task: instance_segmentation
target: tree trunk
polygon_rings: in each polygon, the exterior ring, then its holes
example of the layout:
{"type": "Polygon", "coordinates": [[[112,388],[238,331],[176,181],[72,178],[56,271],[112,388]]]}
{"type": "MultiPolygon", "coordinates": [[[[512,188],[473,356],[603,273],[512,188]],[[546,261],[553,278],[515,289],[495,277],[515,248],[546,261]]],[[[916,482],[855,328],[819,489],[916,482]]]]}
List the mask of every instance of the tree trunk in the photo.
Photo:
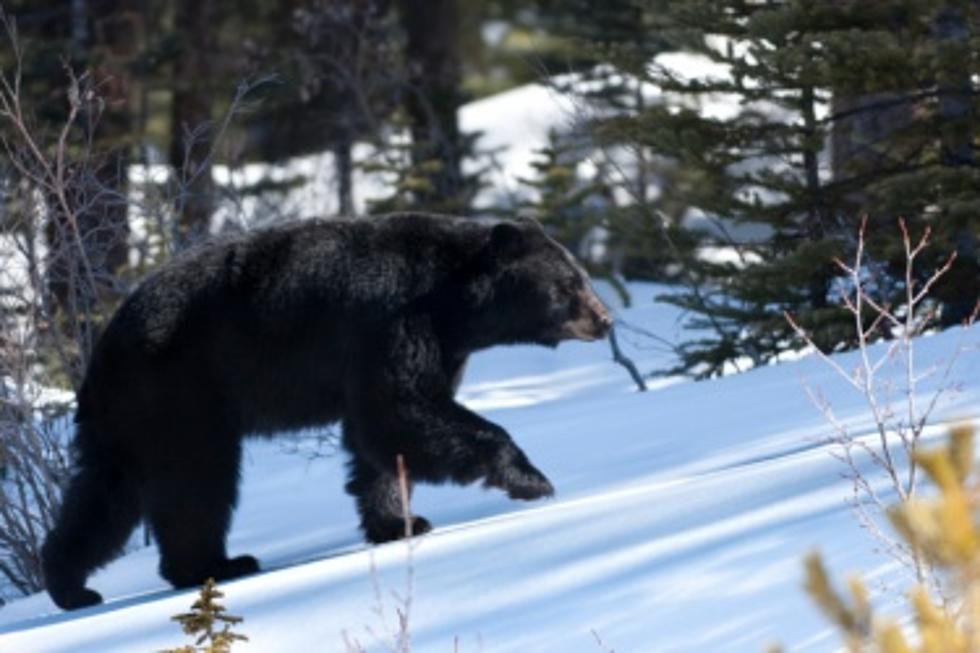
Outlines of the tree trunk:
{"type": "Polygon", "coordinates": [[[133,0],[110,0],[102,3],[88,3],[88,9],[93,17],[93,34],[97,73],[96,78],[107,82],[104,86],[105,109],[95,135],[97,142],[104,143],[109,155],[96,172],[99,188],[93,207],[82,214],[81,219],[89,222],[91,227],[98,230],[99,235],[95,240],[95,245],[104,256],[98,268],[112,274],[127,260],[128,216],[128,167],[132,142],[131,101],[132,82],[129,67],[136,55],[136,23],[139,14],[133,0]]]}
{"type": "MultiPolygon", "coordinates": [[[[826,203],[820,178],[818,148],[822,146],[822,142],[816,142],[822,132],[818,131],[816,114],[814,87],[804,86],[801,93],[801,106],[804,125],[804,136],[807,140],[803,149],[803,159],[808,199],[805,229],[807,238],[812,242],[819,242],[826,238],[832,229],[832,219],[826,203]]],[[[826,307],[830,280],[829,263],[815,267],[811,274],[808,289],[811,306],[815,308],[826,307]]]]}
{"type": "Polygon", "coordinates": [[[207,235],[215,203],[215,186],[212,175],[212,154],[213,142],[211,89],[213,70],[211,62],[216,48],[215,38],[219,3],[215,0],[176,0],[174,30],[180,40],[179,49],[174,65],[173,72],[169,159],[176,176],[177,190],[175,205],[178,220],[175,246],[179,249],[207,235]]]}
{"type": "MultiPolygon", "coordinates": [[[[845,199],[850,220],[856,225],[860,214],[873,211],[874,207],[869,207],[867,194],[863,192],[859,183],[852,188],[847,188],[847,180],[873,178],[888,165],[888,157],[877,149],[892,134],[909,125],[914,100],[905,98],[899,93],[881,92],[856,95],[835,91],[832,103],[832,115],[839,116],[832,122],[831,141],[831,162],[833,178],[847,189],[845,199]]],[[[888,220],[882,224],[894,225],[894,216],[871,216],[888,220]]]]}
{"type": "Polygon", "coordinates": [[[455,0],[400,0],[402,26],[406,35],[406,55],[410,88],[407,95],[406,108],[410,118],[413,143],[413,163],[424,170],[431,185],[431,192],[421,196],[422,203],[454,204],[464,186],[461,172],[462,144],[457,115],[461,100],[460,90],[461,72],[458,36],[459,32],[458,8],[455,0]]]}
{"type": "Polygon", "coordinates": [[[333,146],[338,194],[338,214],[345,217],[353,217],[355,213],[353,198],[353,174],[352,143],[348,138],[338,138],[333,146]]]}
{"type": "MultiPolygon", "coordinates": [[[[971,98],[970,66],[963,65],[956,68],[941,71],[942,79],[938,81],[939,101],[939,113],[944,127],[941,132],[941,158],[944,166],[955,168],[972,167],[976,165],[972,144],[974,120],[971,98]]],[[[937,293],[944,298],[941,322],[943,326],[951,326],[969,319],[980,297],[980,262],[977,255],[977,240],[969,225],[958,224],[953,238],[957,259],[937,293]]],[[[961,10],[953,6],[945,6],[938,13],[934,22],[933,31],[937,41],[964,43],[970,36],[970,29],[961,10]]]]}

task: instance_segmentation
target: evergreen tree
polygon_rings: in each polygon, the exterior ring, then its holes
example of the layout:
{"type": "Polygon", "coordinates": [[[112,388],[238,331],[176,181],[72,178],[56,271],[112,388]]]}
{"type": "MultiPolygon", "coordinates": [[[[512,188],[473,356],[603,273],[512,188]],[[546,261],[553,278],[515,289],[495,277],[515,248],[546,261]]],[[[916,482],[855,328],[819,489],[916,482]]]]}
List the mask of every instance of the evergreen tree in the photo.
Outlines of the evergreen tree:
{"type": "Polygon", "coordinates": [[[395,211],[416,210],[462,215],[474,214],[473,200],[484,185],[484,178],[489,169],[493,152],[479,149],[477,143],[480,137],[479,133],[458,134],[455,148],[459,148],[458,174],[450,184],[444,177],[446,163],[429,144],[428,140],[414,140],[425,137],[412,129],[412,120],[401,107],[391,116],[388,126],[391,134],[387,140],[378,145],[376,155],[360,166],[368,173],[381,173],[389,178],[390,195],[369,202],[369,211],[376,215],[395,211]],[[440,178],[447,183],[438,185],[440,178]],[[463,167],[464,162],[468,164],[468,170],[463,167]]]}
{"type": "Polygon", "coordinates": [[[352,149],[356,142],[381,143],[402,92],[405,74],[402,50],[403,39],[391,0],[297,0],[274,3],[257,1],[254,11],[261,20],[251,21],[249,45],[253,69],[277,72],[279,83],[268,86],[261,108],[248,121],[251,156],[266,161],[280,161],[288,157],[328,150],[333,153],[336,164],[338,209],[341,214],[352,215],[354,211],[353,186],[354,163],[352,149]],[[282,115],[289,115],[291,120],[281,120],[282,115]]]}
{"type": "Polygon", "coordinates": [[[413,209],[458,214],[470,213],[475,195],[480,189],[485,168],[469,171],[464,169],[464,161],[481,157],[476,147],[479,133],[464,133],[459,126],[458,111],[466,99],[462,89],[462,54],[460,48],[460,9],[458,0],[399,0],[398,13],[404,37],[404,57],[406,77],[395,127],[406,127],[412,139],[409,149],[396,145],[396,153],[386,164],[397,179],[395,194],[373,206],[371,210],[413,209]]]}
{"type": "Polygon", "coordinates": [[[524,203],[524,208],[546,228],[552,236],[588,263],[594,258],[590,256],[588,238],[601,224],[609,201],[607,188],[597,176],[591,179],[584,178],[578,169],[587,153],[580,138],[574,139],[553,129],[548,132],[548,143],[537,152],[538,159],[530,163],[535,176],[520,180],[532,193],[532,199],[524,203]]]}
{"type": "Polygon", "coordinates": [[[224,605],[218,601],[225,595],[217,588],[214,579],[208,579],[202,587],[198,597],[194,603],[190,612],[177,615],[171,619],[180,624],[184,633],[196,639],[194,644],[170,650],[166,653],[230,653],[235,642],[249,640],[244,636],[231,630],[244,620],[240,617],[228,614],[224,605]]]}
{"type": "MultiPolygon", "coordinates": [[[[659,89],[662,101],[598,121],[597,135],[645,153],[646,160],[665,163],[676,185],[665,186],[651,204],[661,218],[667,201],[682,209],[669,227],[685,230],[689,243],[671,248],[685,270],[686,290],[664,298],[690,312],[689,326],[707,330],[709,337],[687,345],[678,369],[703,375],[718,373],[726,364],[746,358],[759,365],[796,343],[782,315],[792,312],[820,346],[829,349],[854,344],[850,316],[832,305],[831,298],[840,272],[832,261],[849,249],[861,214],[869,214],[878,226],[875,272],[882,275],[880,301],[899,303],[903,281],[896,273],[899,248],[895,220],[903,215],[914,224],[931,224],[938,235],[937,258],[958,239],[970,250],[979,223],[977,169],[964,153],[972,149],[976,77],[962,74],[963,63],[978,61],[980,41],[943,27],[942,12],[954,6],[961,30],[976,35],[977,5],[925,0],[882,3],[787,0],[765,3],[647,0],[648,28],[673,46],[699,55],[719,72],[711,76],[688,75],[659,62],[629,69],[638,79],[659,89]],[[841,126],[886,119],[874,142],[857,142],[841,126]],[[833,136],[863,153],[831,167],[826,146],[833,136]],[[714,111],[705,111],[706,102],[716,102],[714,111]]],[[[971,307],[976,300],[976,280],[967,272],[973,283],[947,283],[939,292],[948,315],[954,302],[971,307]]]]}
{"type": "Polygon", "coordinates": [[[558,75],[550,82],[559,90],[573,95],[581,108],[577,116],[577,129],[589,132],[597,149],[589,158],[600,164],[609,199],[603,221],[608,231],[608,265],[618,273],[632,278],[661,279],[674,278],[691,245],[689,237],[676,229],[678,217],[686,209],[684,176],[674,167],[668,166],[632,135],[632,131],[645,129],[642,125],[626,126],[622,120],[630,121],[645,114],[656,90],[648,82],[647,68],[655,56],[678,47],[655,27],[655,13],[647,0],[616,0],[612,2],[593,0],[542,0],[542,17],[567,44],[566,65],[554,67],[557,72],[574,71],[573,75],[558,75]]]}
{"type": "Polygon", "coordinates": [[[609,250],[612,246],[620,256],[626,249],[609,233],[608,222],[621,211],[614,204],[612,188],[601,168],[587,177],[581,169],[591,151],[591,147],[581,135],[563,134],[553,129],[548,132],[548,143],[537,152],[538,159],[530,163],[535,176],[519,180],[531,191],[531,197],[523,203],[522,210],[539,221],[549,234],[574,253],[593,277],[601,277],[608,281],[627,306],[631,301],[628,291],[610,260],[609,250]]]}
{"type": "Polygon", "coordinates": [[[415,190],[418,205],[434,208],[450,208],[454,203],[466,207],[465,197],[470,193],[462,172],[462,158],[467,145],[458,125],[458,110],[464,100],[461,90],[461,58],[459,50],[459,14],[457,0],[400,0],[399,13],[405,37],[405,56],[408,75],[404,106],[412,136],[412,162],[428,184],[415,190]]]}
{"type": "Polygon", "coordinates": [[[178,241],[193,242],[207,235],[216,198],[216,191],[212,173],[212,119],[214,91],[216,85],[215,62],[218,51],[216,37],[221,21],[221,3],[217,0],[174,0],[174,45],[171,87],[172,91],[170,125],[169,161],[177,181],[177,195],[175,205],[180,236],[178,241]]]}

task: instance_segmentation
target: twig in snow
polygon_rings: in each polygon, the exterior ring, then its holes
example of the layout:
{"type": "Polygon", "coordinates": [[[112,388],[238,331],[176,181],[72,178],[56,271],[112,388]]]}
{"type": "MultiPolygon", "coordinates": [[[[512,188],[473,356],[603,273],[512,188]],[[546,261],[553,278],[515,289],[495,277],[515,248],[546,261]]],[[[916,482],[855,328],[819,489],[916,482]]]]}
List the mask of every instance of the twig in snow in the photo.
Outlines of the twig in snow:
{"type": "Polygon", "coordinates": [[[615,326],[609,332],[608,337],[614,361],[626,369],[637,386],[639,391],[644,392],[648,389],[646,384],[642,376],[639,372],[634,362],[628,357],[623,354],[619,346],[615,326]]]}

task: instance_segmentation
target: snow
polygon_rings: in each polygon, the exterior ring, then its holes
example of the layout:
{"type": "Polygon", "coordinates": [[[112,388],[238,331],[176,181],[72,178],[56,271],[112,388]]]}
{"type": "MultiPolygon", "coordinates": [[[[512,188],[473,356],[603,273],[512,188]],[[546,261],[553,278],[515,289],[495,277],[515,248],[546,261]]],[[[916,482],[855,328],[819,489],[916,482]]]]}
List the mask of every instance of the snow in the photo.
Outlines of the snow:
{"type": "Polygon", "coordinates": [[[495,152],[495,165],[489,169],[486,179],[487,189],[480,193],[477,199],[478,206],[514,206],[517,198],[529,195],[527,187],[521,185],[520,180],[535,178],[532,162],[541,157],[536,154],[547,145],[549,128],[567,132],[574,121],[575,105],[573,100],[542,84],[528,84],[468,104],[461,108],[459,115],[460,128],[465,132],[482,133],[477,143],[478,149],[495,152]]]}
{"type": "MultiPolygon", "coordinates": [[[[310,460],[287,452],[276,441],[251,441],[246,454],[242,495],[229,540],[231,554],[255,553],[269,571],[222,585],[230,612],[246,617],[240,629],[250,638],[240,651],[344,650],[344,632],[371,650],[387,650],[377,639],[389,640],[411,570],[411,633],[415,651],[453,651],[457,637],[460,651],[597,651],[594,630],[608,647],[620,651],[758,651],[778,640],[797,652],[835,649],[837,640],[801,590],[802,555],[814,548],[821,550],[836,577],[858,570],[894,588],[900,573],[856,523],[845,502],[850,490],[822,438],[829,429],[802,389],[801,381],[820,389],[855,432],[871,432],[863,401],[815,356],[701,383],[664,379],[649,394],[636,393],[624,371],[610,361],[607,344],[568,343],[555,350],[531,347],[498,348],[474,356],[460,395],[465,403],[506,427],[557,487],[556,499],[522,504],[480,487],[418,487],[412,509],[430,518],[437,528],[409,549],[404,542],[369,548],[361,546],[352,501],[343,492],[343,454],[310,460]]],[[[194,592],[172,590],[156,575],[156,550],[134,546],[134,550],[95,575],[90,583],[108,599],[104,606],[60,614],[45,595],[30,596],[0,609],[0,651],[7,653],[154,651],[186,641],[169,617],[190,607],[194,592]]],[[[980,389],[980,362],[967,351],[952,371],[962,388],[943,403],[929,437],[943,434],[942,422],[975,418],[980,389]]],[[[635,307],[618,309],[619,317],[673,341],[681,337],[676,309],[651,301],[663,287],[633,286],[635,307]]],[[[916,341],[920,370],[941,367],[961,348],[977,346],[980,329],[955,329],[916,341]]],[[[632,337],[626,343],[644,371],[665,367],[667,352],[632,337]]],[[[858,363],[854,353],[835,357],[846,369],[858,363]]]]}

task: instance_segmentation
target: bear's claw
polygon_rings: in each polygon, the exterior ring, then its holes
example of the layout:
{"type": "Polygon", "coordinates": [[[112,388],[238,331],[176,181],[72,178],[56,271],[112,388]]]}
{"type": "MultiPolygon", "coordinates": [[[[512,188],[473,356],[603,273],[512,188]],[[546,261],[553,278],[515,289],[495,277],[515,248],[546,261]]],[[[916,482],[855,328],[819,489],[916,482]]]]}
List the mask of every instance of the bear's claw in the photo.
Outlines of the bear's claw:
{"type": "Polygon", "coordinates": [[[531,500],[553,496],[555,492],[554,487],[548,479],[528,461],[526,456],[520,450],[507,456],[506,462],[497,465],[487,476],[485,482],[485,486],[499,488],[506,492],[511,499],[520,500],[531,500]]]}

